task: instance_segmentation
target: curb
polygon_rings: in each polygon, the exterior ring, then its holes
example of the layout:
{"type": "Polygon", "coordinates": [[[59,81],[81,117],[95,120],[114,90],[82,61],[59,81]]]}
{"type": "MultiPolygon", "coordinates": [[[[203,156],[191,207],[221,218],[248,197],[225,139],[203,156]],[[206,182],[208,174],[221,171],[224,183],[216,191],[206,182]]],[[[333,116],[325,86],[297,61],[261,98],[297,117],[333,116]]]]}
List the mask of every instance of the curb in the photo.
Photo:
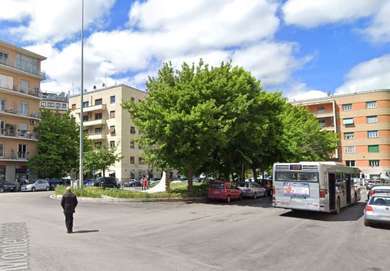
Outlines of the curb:
{"type": "MultiPolygon", "coordinates": [[[[103,203],[112,202],[206,202],[206,199],[203,197],[180,198],[136,198],[132,199],[124,198],[115,198],[107,196],[103,196],[102,198],[77,197],[78,201],[89,202],[99,202],[103,203]]],[[[49,196],[52,199],[58,200],[62,198],[62,196],[53,194],[49,196]]]]}

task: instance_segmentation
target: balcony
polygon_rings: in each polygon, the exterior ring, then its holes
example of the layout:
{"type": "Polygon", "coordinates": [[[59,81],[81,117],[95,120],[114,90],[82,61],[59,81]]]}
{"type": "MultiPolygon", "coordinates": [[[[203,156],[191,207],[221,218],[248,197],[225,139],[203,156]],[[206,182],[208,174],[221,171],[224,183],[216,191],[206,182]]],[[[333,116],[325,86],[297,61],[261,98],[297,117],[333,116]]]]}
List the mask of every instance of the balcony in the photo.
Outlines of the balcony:
{"type": "Polygon", "coordinates": [[[83,126],[86,127],[93,126],[104,125],[106,122],[107,121],[103,119],[99,119],[97,120],[93,120],[83,121],[83,126]]]}
{"type": "Polygon", "coordinates": [[[0,67],[13,72],[16,72],[29,75],[31,76],[31,75],[42,80],[45,79],[45,75],[43,72],[30,70],[23,69],[19,67],[18,67],[14,64],[10,63],[10,61],[8,61],[0,60],[0,67]]]}
{"type": "Polygon", "coordinates": [[[330,131],[336,132],[336,130],[334,126],[325,126],[320,128],[323,130],[330,131]]]}
{"type": "Polygon", "coordinates": [[[319,111],[315,112],[311,112],[315,115],[316,118],[320,118],[333,117],[333,112],[331,111],[319,111]]]}
{"type": "Polygon", "coordinates": [[[106,138],[106,134],[99,133],[101,134],[95,133],[90,133],[92,134],[88,134],[88,139],[91,140],[102,140],[106,138]]]}
{"type": "Polygon", "coordinates": [[[40,120],[40,114],[39,112],[35,112],[30,114],[26,114],[19,112],[18,111],[16,108],[7,108],[1,109],[0,107],[0,114],[11,116],[19,117],[29,119],[40,120]]]}
{"type": "Polygon", "coordinates": [[[18,152],[12,151],[10,152],[4,153],[0,153],[0,161],[4,161],[4,162],[8,161],[13,162],[27,162],[29,158],[29,153],[23,152],[18,152]]]}
{"type": "Polygon", "coordinates": [[[40,92],[39,88],[34,88],[27,90],[23,90],[19,89],[14,86],[12,87],[14,88],[3,87],[5,86],[0,86],[0,91],[4,92],[5,94],[16,95],[24,97],[28,97],[38,99],[40,100],[40,92]]]}
{"type": "Polygon", "coordinates": [[[0,138],[17,139],[32,141],[38,141],[38,139],[36,133],[27,130],[19,131],[15,131],[15,129],[6,129],[2,128],[4,129],[0,129],[0,138]]]}
{"type": "MultiPolygon", "coordinates": [[[[101,111],[106,109],[106,105],[105,104],[102,104],[98,105],[92,105],[94,106],[83,107],[83,113],[97,111],[101,111]]],[[[75,109],[75,113],[80,113],[80,108],[76,108],[78,109],[75,109]]]]}

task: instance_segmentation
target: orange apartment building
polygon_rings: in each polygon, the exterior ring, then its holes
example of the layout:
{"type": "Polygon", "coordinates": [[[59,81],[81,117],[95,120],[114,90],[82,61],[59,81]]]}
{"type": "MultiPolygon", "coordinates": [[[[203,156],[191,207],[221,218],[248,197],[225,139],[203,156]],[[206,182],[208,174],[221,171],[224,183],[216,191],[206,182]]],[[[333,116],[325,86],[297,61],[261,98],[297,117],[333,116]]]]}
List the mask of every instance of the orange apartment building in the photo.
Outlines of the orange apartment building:
{"type": "Polygon", "coordinates": [[[34,132],[34,129],[40,120],[40,83],[43,78],[41,71],[41,62],[46,58],[29,51],[4,42],[0,41],[0,181],[8,181],[12,182],[21,181],[27,178],[29,173],[27,166],[28,160],[36,154],[38,138],[34,132]]]}
{"type": "Polygon", "coordinates": [[[384,90],[377,90],[341,95],[335,95],[324,98],[294,102],[296,104],[305,106],[308,110],[314,114],[324,129],[336,132],[339,136],[340,144],[335,156],[336,160],[341,161],[349,166],[355,166],[360,168],[365,178],[381,178],[390,179],[390,89],[384,90]]]}

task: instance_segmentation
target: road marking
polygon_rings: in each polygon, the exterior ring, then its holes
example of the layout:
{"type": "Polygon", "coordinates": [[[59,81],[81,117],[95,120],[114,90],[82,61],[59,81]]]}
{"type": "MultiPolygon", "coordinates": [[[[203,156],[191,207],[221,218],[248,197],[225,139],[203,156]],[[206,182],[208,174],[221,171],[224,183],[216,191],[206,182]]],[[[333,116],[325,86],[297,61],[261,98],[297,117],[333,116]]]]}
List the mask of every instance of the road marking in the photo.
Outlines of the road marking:
{"type": "Polygon", "coordinates": [[[25,270],[29,270],[29,264],[28,260],[29,252],[29,248],[28,233],[26,223],[5,223],[0,225],[0,271],[10,271],[25,270]]]}

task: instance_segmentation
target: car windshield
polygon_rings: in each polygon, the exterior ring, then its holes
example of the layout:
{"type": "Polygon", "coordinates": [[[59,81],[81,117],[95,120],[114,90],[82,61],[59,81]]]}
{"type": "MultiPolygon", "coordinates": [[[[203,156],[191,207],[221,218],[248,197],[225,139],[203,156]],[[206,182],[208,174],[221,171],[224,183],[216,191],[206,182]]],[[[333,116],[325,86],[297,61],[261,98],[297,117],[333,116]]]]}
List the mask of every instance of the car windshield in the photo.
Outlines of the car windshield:
{"type": "Polygon", "coordinates": [[[209,187],[215,189],[224,189],[224,183],[218,182],[213,182],[215,183],[210,183],[209,187]]]}
{"type": "Polygon", "coordinates": [[[318,172],[276,172],[276,181],[301,181],[314,182],[318,182],[318,172]]]}
{"type": "Polygon", "coordinates": [[[369,204],[371,205],[382,206],[390,206],[390,197],[372,197],[370,200],[369,204]]]}

